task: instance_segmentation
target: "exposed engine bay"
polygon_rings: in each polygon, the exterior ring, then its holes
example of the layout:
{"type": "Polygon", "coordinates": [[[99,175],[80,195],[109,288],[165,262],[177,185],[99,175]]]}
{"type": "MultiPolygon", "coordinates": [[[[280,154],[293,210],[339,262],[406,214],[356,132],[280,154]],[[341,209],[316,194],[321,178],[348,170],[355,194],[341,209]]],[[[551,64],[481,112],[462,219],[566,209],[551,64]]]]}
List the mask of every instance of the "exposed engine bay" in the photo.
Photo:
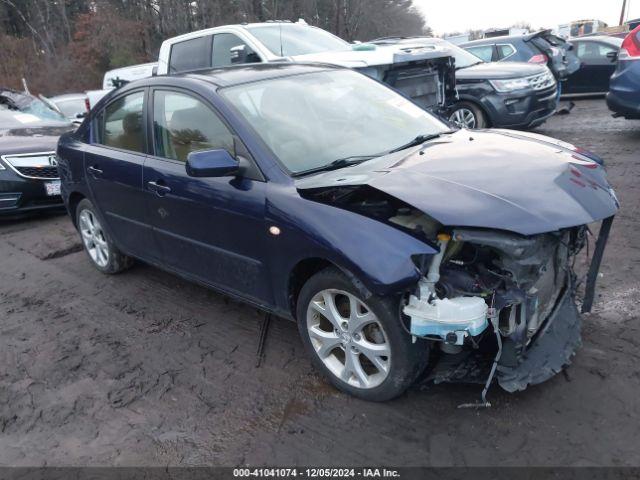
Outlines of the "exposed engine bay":
{"type": "MultiPolygon", "coordinates": [[[[303,191],[305,196],[385,222],[433,245],[438,253],[412,258],[420,274],[420,280],[413,290],[405,293],[401,306],[401,319],[408,334],[431,342],[433,359],[430,379],[436,382],[463,382],[486,383],[482,402],[487,405],[486,392],[494,378],[507,391],[523,390],[529,385],[543,382],[566,366],[580,343],[580,317],[576,304],[576,290],[578,279],[574,268],[576,257],[586,244],[588,231],[585,225],[529,236],[494,229],[446,227],[422,212],[385,193],[368,186],[362,185],[303,191]]],[[[592,289],[600,259],[595,251],[587,287],[592,289]]],[[[605,248],[607,228],[600,231],[606,237],[598,242],[600,249],[605,248]]],[[[611,217],[604,220],[610,226],[611,217]]]]}

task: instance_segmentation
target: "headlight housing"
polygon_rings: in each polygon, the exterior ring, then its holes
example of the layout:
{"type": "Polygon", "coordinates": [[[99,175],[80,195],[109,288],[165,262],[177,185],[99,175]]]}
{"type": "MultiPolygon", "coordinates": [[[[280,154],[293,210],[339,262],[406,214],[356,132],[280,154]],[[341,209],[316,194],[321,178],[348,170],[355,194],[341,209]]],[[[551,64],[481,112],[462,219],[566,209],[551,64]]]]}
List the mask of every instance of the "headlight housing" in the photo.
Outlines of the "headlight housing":
{"type": "Polygon", "coordinates": [[[494,80],[490,80],[491,84],[497,92],[509,92],[517,90],[524,89],[529,87],[529,81],[525,78],[513,78],[515,79],[494,80]]]}

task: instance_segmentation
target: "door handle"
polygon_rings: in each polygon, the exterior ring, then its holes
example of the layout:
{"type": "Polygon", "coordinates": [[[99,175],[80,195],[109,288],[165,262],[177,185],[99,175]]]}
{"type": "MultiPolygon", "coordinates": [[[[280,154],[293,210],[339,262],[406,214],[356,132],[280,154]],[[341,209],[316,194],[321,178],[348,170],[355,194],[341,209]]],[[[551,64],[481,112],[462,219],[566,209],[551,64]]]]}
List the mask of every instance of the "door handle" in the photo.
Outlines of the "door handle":
{"type": "Polygon", "coordinates": [[[171,192],[171,188],[163,183],[162,180],[158,180],[160,181],[151,181],[147,182],[147,184],[150,190],[155,192],[157,196],[163,196],[170,192],[171,192]]]}
{"type": "Polygon", "coordinates": [[[93,166],[89,166],[87,169],[90,174],[95,178],[102,175],[104,171],[93,166]]]}

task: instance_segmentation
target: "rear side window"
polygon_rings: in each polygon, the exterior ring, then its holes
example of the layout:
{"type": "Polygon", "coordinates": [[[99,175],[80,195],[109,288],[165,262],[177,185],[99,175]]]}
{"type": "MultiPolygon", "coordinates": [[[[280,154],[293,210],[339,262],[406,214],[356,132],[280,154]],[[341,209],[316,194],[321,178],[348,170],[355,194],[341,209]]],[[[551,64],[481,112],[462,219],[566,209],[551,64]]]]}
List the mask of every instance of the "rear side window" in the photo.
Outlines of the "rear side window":
{"type": "Polygon", "coordinates": [[[212,67],[219,67],[228,66],[234,64],[253,63],[260,62],[260,58],[245,42],[235,35],[230,33],[224,33],[220,34],[216,34],[213,39],[213,46],[212,67]]]}
{"type": "Polygon", "coordinates": [[[145,137],[143,125],[143,110],[144,92],[140,91],[122,97],[109,104],[105,109],[100,116],[100,136],[99,143],[107,146],[135,152],[145,153],[145,137]]]}
{"type": "Polygon", "coordinates": [[[493,45],[483,45],[481,46],[467,47],[468,51],[482,60],[486,62],[491,62],[493,55],[493,45]]]}
{"type": "Polygon", "coordinates": [[[500,44],[502,45],[497,45],[498,52],[498,56],[499,60],[502,60],[507,58],[515,54],[515,49],[512,45],[508,44],[500,44]]]}
{"type": "Polygon", "coordinates": [[[176,73],[203,68],[211,67],[212,36],[203,36],[174,44],[171,48],[169,63],[169,73],[176,73]]]}
{"type": "Polygon", "coordinates": [[[186,161],[188,154],[193,151],[216,149],[224,149],[233,154],[233,136],[226,126],[214,112],[203,102],[191,96],[171,91],[163,91],[157,90],[154,94],[154,127],[155,149],[157,156],[181,161],[186,161]]]}

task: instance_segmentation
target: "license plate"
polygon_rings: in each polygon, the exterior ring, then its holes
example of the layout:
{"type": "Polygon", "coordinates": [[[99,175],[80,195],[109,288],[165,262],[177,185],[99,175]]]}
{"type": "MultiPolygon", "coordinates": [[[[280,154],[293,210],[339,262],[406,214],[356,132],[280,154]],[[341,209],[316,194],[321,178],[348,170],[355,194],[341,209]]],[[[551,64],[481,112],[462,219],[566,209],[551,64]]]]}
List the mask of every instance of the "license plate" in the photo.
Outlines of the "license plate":
{"type": "Polygon", "coordinates": [[[46,182],[45,184],[46,194],[49,196],[56,196],[61,194],[61,185],[60,181],[53,181],[51,182],[46,182]]]}

